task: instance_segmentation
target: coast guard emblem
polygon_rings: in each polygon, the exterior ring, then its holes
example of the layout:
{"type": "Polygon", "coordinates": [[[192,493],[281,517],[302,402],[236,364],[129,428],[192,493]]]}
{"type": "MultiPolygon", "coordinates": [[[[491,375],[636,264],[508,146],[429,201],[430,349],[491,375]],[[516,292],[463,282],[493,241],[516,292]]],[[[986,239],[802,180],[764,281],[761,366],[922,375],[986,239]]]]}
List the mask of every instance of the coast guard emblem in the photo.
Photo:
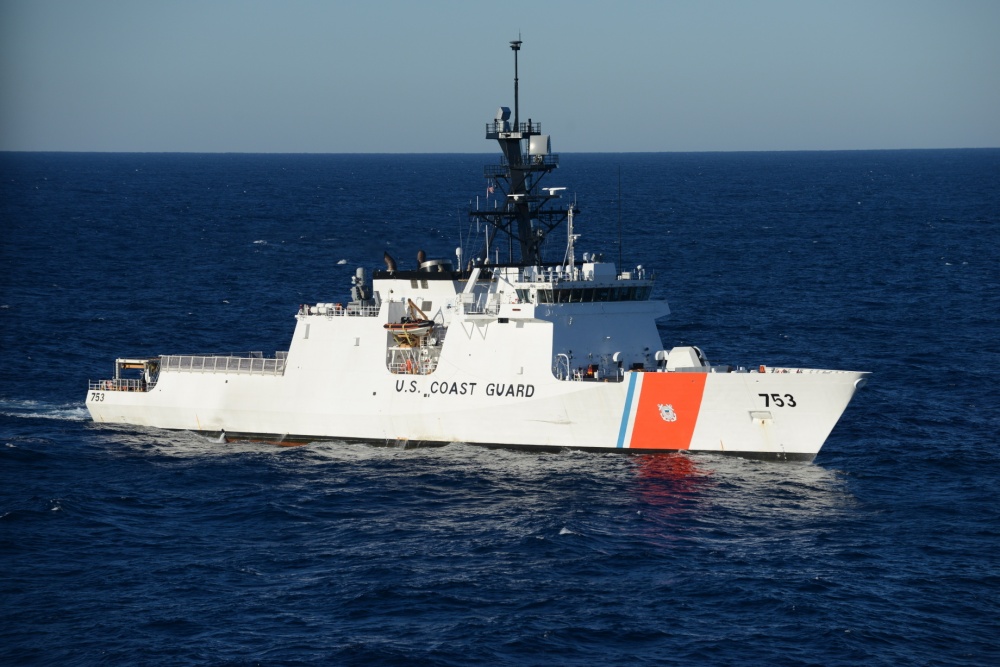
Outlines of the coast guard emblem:
{"type": "Polygon", "coordinates": [[[672,405],[668,404],[658,404],[660,416],[665,422],[675,422],[677,419],[677,415],[672,405]]]}

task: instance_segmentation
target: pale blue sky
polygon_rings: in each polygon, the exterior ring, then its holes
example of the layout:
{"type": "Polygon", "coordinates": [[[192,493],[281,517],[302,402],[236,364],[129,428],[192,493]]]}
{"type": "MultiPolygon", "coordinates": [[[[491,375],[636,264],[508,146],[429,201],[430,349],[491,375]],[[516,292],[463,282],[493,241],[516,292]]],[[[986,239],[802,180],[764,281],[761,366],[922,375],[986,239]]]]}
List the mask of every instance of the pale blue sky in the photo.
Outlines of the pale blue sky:
{"type": "Polygon", "coordinates": [[[188,0],[0,0],[0,150],[267,152],[491,152],[496,148],[483,139],[483,127],[500,105],[513,106],[513,64],[508,42],[520,34],[524,42],[520,57],[521,115],[543,123],[557,151],[700,151],[974,147],[1000,147],[1000,0],[911,0],[599,1],[588,0],[422,1],[188,0]]]}

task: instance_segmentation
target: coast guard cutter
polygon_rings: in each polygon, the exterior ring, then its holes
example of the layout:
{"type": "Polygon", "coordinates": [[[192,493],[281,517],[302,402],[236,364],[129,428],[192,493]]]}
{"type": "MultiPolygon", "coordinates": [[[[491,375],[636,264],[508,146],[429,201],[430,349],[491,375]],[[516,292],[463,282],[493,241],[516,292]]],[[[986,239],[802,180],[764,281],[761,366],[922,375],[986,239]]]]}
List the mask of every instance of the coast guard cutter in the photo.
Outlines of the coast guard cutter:
{"type": "Polygon", "coordinates": [[[666,301],[650,299],[655,277],[641,267],[625,270],[597,255],[575,256],[574,204],[562,204],[562,187],[542,187],[543,178],[559,166],[540,123],[519,119],[516,59],[522,42],[511,42],[515,66],[514,111],[503,106],[485,128],[486,138],[499,142],[501,163],[486,168],[485,175],[501,205],[471,211],[472,218],[487,224],[486,247],[464,266],[419,255],[416,269],[403,270],[386,254],[385,269],[369,273],[359,268],[352,279],[351,300],[301,305],[289,349],[268,356],[258,353],[234,356],[178,354],[116,360],[114,377],[90,382],[86,403],[94,421],[194,431],[221,439],[256,439],[286,444],[323,440],[405,445],[434,445],[458,442],[515,448],[650,452],[699,451],[769,458],[810,460],[815,456],[868,374],[864,372],[761,366],[745,369],[710,364],[699,347],[664,348],[655,323],[670,313],[666,301]],[[546,241],[562,225],[566,230],[560,260],[545,262],[541,254],[546,241]]]}

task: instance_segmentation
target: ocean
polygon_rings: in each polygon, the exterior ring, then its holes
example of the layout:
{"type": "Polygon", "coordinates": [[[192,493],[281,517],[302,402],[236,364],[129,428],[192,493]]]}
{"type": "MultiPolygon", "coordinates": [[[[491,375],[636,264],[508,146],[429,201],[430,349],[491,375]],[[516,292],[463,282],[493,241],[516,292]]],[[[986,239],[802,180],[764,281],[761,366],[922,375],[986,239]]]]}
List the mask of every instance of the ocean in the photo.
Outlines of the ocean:
{"type": "MultiPolygon", "coordinates": [[[[465,214],[472,199],[486,197],[483,167],[499,155],[0,154],[0,663],[7,665],[996,665],[1000,654],[1000,150],[966,150],[662,154],[566,154],[546,182],[577,202],[577,249],[657,271],[655,296],[669,299],[673,313],[659,325],[666,346],[698,344],[713,362],[851,369],[873,372],[812,464],[779,463],[706,455],[633,456],[571,452],[525,453],[461,445],[416,450],[324,441],[290,449],[249,442],[222,444],[191,433],[94,425],[84,406],[88,380],[109,377],[117,356],[287,350],[299,303],[346,301],[355,267],[379,268],[384,250],[412,268],[418,249],[448,260],[477,237],[465,214]]],[[[557,233],[547,245],[549,256],[563,255],[557,233]]]]}

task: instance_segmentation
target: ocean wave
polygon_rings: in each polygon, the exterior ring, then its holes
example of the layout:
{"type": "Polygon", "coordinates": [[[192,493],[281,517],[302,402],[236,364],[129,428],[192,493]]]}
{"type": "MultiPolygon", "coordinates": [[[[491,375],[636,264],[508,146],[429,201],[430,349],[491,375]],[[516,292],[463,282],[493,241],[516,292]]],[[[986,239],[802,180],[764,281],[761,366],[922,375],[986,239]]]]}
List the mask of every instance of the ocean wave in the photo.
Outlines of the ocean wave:
{"type": "Polygon", "coordinates": [[[89,419],[89,413],[85,405],[79,403],[61,404],[55,404],[34,400],[2,399],[0,403],[0,415],[21,418],[35,418],[74,421],[85,421],[89,419]]]}

